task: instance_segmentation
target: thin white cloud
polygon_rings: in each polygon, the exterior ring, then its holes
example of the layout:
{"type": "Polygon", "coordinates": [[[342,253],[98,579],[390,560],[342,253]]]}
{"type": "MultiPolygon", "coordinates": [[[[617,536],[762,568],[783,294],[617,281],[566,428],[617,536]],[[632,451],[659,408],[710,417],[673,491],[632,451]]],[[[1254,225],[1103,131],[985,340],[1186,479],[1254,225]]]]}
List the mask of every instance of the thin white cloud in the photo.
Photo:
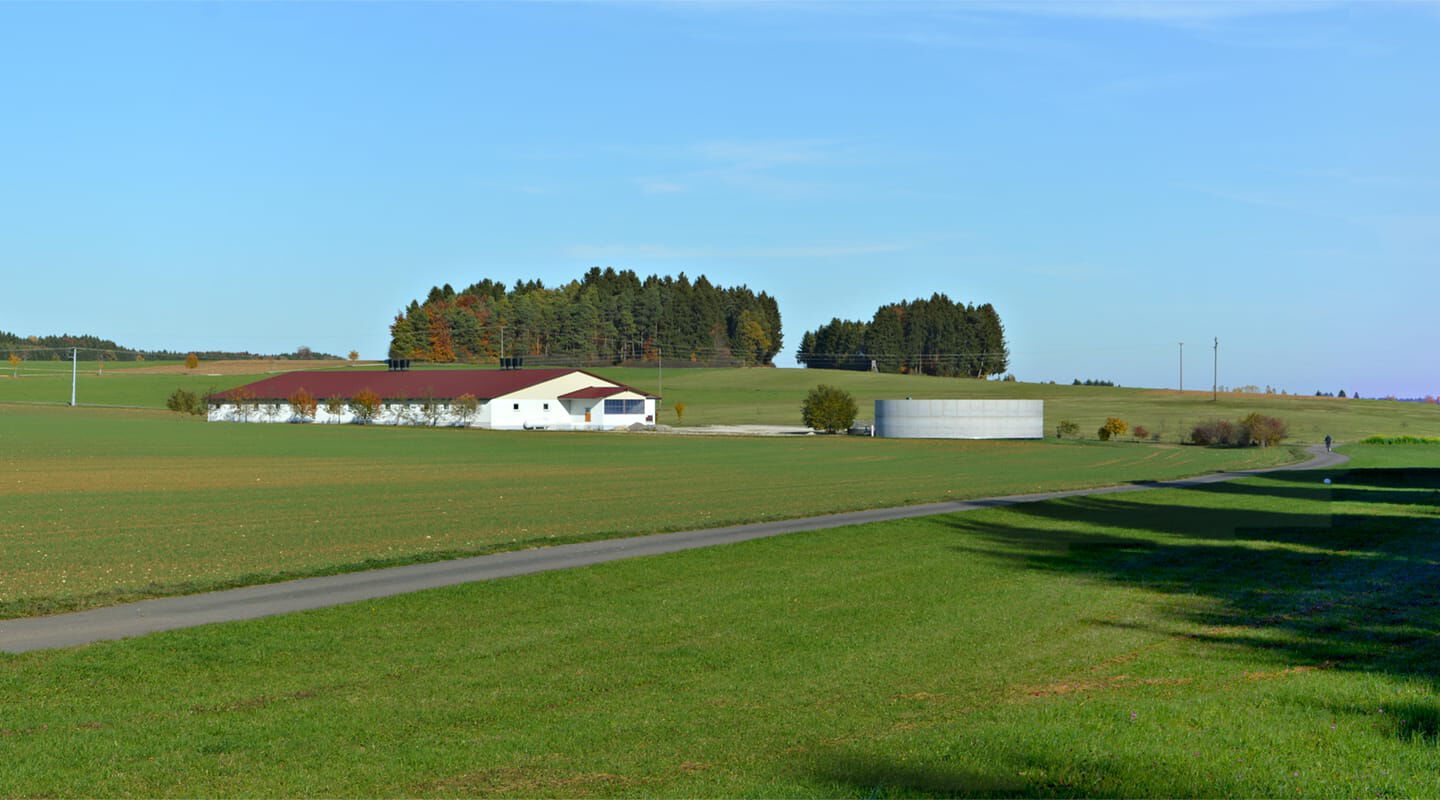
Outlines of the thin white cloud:
{"type": "Polygon", "coordinates": [[[651,194],[677,193],[685,191],[686,187],[682,184],[676,181],[657,178],[639,178],[634,181],[644,193],[651,194]]]}
{"type": "Polygon", "coordinates": [[[1184,25],[1210,23],[1240,18],[1284,14],[1308,13],[1333,8],[1341,3],[1325,0],[973,0],[957,4],[960,10],[1017,15],[1036,15],[1184,25]]]}

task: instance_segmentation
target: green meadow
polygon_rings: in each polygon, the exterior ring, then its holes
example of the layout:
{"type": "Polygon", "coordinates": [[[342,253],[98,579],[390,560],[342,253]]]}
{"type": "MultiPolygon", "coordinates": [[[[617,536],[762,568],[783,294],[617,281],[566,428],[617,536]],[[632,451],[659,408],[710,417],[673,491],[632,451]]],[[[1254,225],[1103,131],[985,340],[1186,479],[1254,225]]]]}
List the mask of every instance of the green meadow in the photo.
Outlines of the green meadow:
{"type": "Polygon", "coordinates": [[[0,793],[9,796],[598,796],[1420,797],[1440,795],[1440,707],[1434,694],[1440,661],[1440,585],[1432,574],[1440,555],[1440,450],[1432,446],[1364,446],[1344,470],[1283,473],[1197,488],[1086,498],[817,532],[450,588],[276,618],[178,631],[67,650],[0,657],[0,793]]]}
{"type": "MultiPolygon", "coordinates": [[[[800,405],[807,391],[821,382],[840,386],[856,396],[862,420],[873,419],[873,400],[885,398],[997,398],[1040,399],[1046,402],[1046,436],[1053,436],[1061,419],[1078,423],[1082,438],[1091,438],[1107,417],[1118,417],[1132,425],[1142,425],[1171,443],[1182,441],[1196,422],[1214,418],[1235,419],[1256,411],[1287,420],[1294,442],[1319,442],[1328,434],[1340,441],[1356,441],[1368,435],[1440,435],[1440,406],[1386,401],[1267,395],[1223,394],[1214,402],[1210,393],[1106,387],[1086,387],[828,370],[758,368],[742,369],[671,369],[661,375],[655,369],[599,368],[590,371],[664,396],[659,422],[674,426],[737,424],[800,425],[800,405]],[[686,406],[682,417],[674,411],[679,402],[686,406]]],[[[76,393],[80,404],[162,408],[169,393],[181,387],[200,393],[212,389],[224,389],[261,379],[267,375],[206,375],[204,362],[193,374],[130,374],[107,367],[103,377],[92,368],[81,372],[76,393]]],[[[26,376],[19,379],[0,378],[0,402],[68,403],[70,394],[69,368],[62,373],[26,376]]]]}
{"type": "Polygon", "coordinates": [[[1222,450],[1126,442],[987,442],[892,440],[840,436],[716,437],[307,425],[224,424],[153,410],[56,407],[0,404],[0,586],[0,616],[22,616],[280,579],[569,542],[926,502],[1177,477],[1217,470],[1270,466],[1296,458],[1289,448],[1222,450]]]}

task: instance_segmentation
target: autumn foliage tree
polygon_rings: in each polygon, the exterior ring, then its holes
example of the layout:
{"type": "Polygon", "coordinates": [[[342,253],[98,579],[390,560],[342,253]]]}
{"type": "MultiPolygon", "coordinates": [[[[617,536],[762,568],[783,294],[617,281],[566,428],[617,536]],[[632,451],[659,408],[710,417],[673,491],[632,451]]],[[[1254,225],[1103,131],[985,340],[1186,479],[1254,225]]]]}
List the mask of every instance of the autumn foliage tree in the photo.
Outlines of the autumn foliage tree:
{"type": "Polygon", "coordinates": [[[1284,420],[1257,413],[1252,413],[1240,420],[1239,427],[1242,433],[1242,443],[1246,443],[1266,447],[1276,445],[1288,436],[1288,425],[1284,420]]]}
{"type": "Polygon", "coordinates": [[[367,388],[361,391],[351,399],[350,404],[353,410],[356,421],[362,424],[368,424],[374,421],[378,415],[382,405],[382,398],[375,392],[367,388]]]}
{"type": "Polygon", "coordinates": [[[18,378],[18,367],[22,360],[17,354],[11,353],[7,359],[13,370],[12,377],[18,378]]]}
{"type": "Polygon", "coordinates": [[[1111,438],[1125,434],[1129,427],[1127,423],[1117,418],[1112,417],[1106,419],[1105,423],[1101,425],[1097,432],[1098,438],[1103,441],[1109,441],[1111,438]]]}
{"type": "Polygon", "coordinates": [[[256,410],[257,398],[253,391],[243,386],[229,392],[228,402],[234,404],[236,417],[241,421],[247,421],[249,416],[256,410]]]}
{"type": "Polygon", "coordinates": [[[358,361],[359,355],[358,351],[353,350],[349,352],[348,357],[349,361],[353,363],[352,364],[358,361]]]}
{"type": "Polygon", "coordinates": [[[468,426],[478,413],[480,404],[478,398],[471,394],[466,393],[461,395],[455,399],[453,405],[456,416],[461,420],[464,425],[468,426]]]}
{"type": "Polygon", "coordinates": [[[187,355],[184,362],[186,369],[193,369],[197,368],[199,364],[199,360],[196,354],[192,352],[187,355]]]}
{"type": "Polygon", "coordinates": [[[287,400],[294,414],[302,420],[314,418],[318,409],[318,403],[315,397],[302,386],[289,396],[287,400]]]}
{"type": "Polygon", "coordinates": [[[683,414],[686,409],[686,404],[683,402],[676,402],[673,407],[679,421],[683,421],[683,414]]]}

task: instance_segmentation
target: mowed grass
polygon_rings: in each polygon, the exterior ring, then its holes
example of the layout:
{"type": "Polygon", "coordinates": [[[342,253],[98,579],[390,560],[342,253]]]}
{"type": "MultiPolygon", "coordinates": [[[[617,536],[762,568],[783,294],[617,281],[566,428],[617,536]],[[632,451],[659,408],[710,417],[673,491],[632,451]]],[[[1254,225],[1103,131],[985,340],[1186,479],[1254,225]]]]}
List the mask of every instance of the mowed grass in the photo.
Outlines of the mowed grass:
{"type": "Polygon", "coordinates": [[[739,438],[606,433],[553,433],[310,425],[221,424],[155,411],[9,405],[0,410],[0,615],[12,617],[307,575],[577,541],[925,502],[1175,477],[1215,470],[1266,466],[1295,458],[1288,448],[1221,450],[1130,443],[921,441],[839,437],[739,438]]]}
{"type": "Polygon", "coordinates": [[[1421,797],[1439,794],[1437,680],[1440,674],[1436,520],[1440,457],[1434,448],[1356,448],[1349,470],[1283,474],[1200,488],[1092,498],[799,534],[730,546],[456,587],[313,612],[0,659],[1,793],[17,796],[832,796],[1421,797]]]}
{"type": "MultiPolygon", "coordinates": [[[[1210,393],[1103,387],[1083,387],[825,370],[757,368],[745,369],[699,369],[665,371],[659,422],[669,425],[752,424],[799,425],[803,397],[815,384],[826,383],[840,386],[857,397],[860,419],[871,421],[876,398],[1008,398],[1045,400],[1045,436],[1053,438],[1058,421],[1071,420],[1079,424],[1082,438],[1093,438],[1106,417],[1118,417],[1132,425],[1142,425],[1172,444],[1183,440],[1196,422],[1216,418],[1235,420],[1255,411],[1283,418],[1289,423],[1293,441],[1319,443],[1328,433],[1338,441],[1353,442],[1370,435],[1440,435],[1440,406],[1377,400],[1223,394],[1213,403],[1210,393]],[[686,407],[682,418],[673,409],[682,401],[686,407]]],[[[204,375],[204,363],[193,375],[126,374],[106,368],[108,375],[96,376],[93,369],[81,373],[77,393],[80,404],[163,408],[167,395],[180,386],[197,392],[234,387],[268,375],[204,375]]],[[[0,402],[69,403],[70,379],[68,369],[62,374],[0,379],[0,402]]],[[[660,377],[655,369],[597,368],[594,373],[650,391],[661,390],[660,377]]]]}

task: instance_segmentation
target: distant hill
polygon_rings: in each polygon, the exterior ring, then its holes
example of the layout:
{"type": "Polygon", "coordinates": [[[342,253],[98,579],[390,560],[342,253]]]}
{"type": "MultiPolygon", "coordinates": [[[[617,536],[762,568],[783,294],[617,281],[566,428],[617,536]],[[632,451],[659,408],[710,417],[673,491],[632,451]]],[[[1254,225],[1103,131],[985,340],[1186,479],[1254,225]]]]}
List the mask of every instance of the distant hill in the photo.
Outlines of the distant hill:
{"type": "Polygon", "coordinates": [[[340,356],[316,352],[304,347],[290,354],[258,354],[245,351],[181,350],[140,350],[124,347],[114,341],[91,335],[77,335],[21,336],[0,330],[0,352],[6,355],[15,354],[29,361],[44,360],[61,360],[68,358],[71,348],[78,348],[83,359],[91,360],[102,359],[116,361],[157,360],[181,360],[193,352],[203,360],[254,360],[261,359],[338,360],[340,356]]]}

